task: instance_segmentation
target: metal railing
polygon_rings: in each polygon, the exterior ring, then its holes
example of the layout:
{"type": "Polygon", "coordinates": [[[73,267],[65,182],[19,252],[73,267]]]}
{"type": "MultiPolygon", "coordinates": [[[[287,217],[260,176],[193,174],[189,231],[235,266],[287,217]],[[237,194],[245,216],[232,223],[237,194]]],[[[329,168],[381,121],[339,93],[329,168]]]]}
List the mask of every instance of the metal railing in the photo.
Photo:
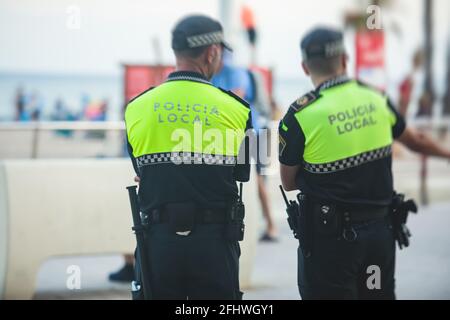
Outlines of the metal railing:
{"type": "Polygon", "coordinates": [[[37,158],[39,147],[39,142],[40,133],[46,131],[68,130],[73,131],[121,131],[125,130],[125,126],[124,121],[91,122],[89,121],[42,121],[20,122],[10,121],[12,122],[0,122],[0,135],[2,132],[27,131],[32,132],[31,157],[33,159],[37,158]]]}
{"type": "Polygon", "coordinates": [[[94,130],[124,130],[125,126],[123,121],[110,121],[102,122],[80,121],[41,121],[21,122],[12,121],[8,122],[0,122],[0,131],[43,131],[66,130],[79,130],[83,131],[94,130]]]}
{"type": "MultiPolygon", "coordinates": [[[[19,122],[12,121],[8,122],[0,122],[0,135],[3,132],[15,132],[26,131],[32,133],[31,154],[31,158],[37,158],[40,142],[40,133],[44,132],[61,130],[80,131],[121,131],[125,130],[125,126],[124,121],[109,121],[101,122],[79,121],[47,121],[19,122]]],[[[421,129],[436,131],[446,130],[450,132],[450,117],[442,117],[440,118],[417,118],[408,120],[408,125],[421,129]]],[[[278,126],[278,121],[271,121],[271,128],[275,130],[278,126]]]]}

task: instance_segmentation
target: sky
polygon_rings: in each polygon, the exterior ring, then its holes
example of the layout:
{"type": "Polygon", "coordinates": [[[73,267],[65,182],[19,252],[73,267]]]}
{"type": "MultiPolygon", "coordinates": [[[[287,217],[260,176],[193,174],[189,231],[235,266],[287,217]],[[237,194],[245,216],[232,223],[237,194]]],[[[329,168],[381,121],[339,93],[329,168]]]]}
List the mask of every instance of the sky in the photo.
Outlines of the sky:
{"type": "MultiPolygon", "coordinates": [[[[15,0],[0,0],[0,72],[120,74],[122,63],[174,63],[170,45],[170,32],[177,20],[188,13],[204,13],[220,19],[220,0],[214,0],[15,0]],[[155,40],[160,49],[155,51],[155,40]]],[[[254,9],[259,33],[258,64],[274,68],[277,76],[283,78],[295,78],[301,76],[299,46],[300,37],[317,24],[343,27],[343,12],[363,6],[366,0],[320,0],[310,1],[288,0],[229,0],[228,5],[232,13],[231,25],[226,31],[235,49],[235,62],[244,65],[248,62],[248,47],[239,20],[239,8],[244,2],[254,9]]],[[[410,59],[415,49],[420,46],[422,39],[422,0],[392,0],[391,8],[382,10],[382,17],[388,33],[386,50],[389,79],[395,83],[410,70],[410,59]],[[399,32],[391,32],[393,25],[399,32]]],[[[450,13],[450,0],[435,0],[434,24],[435,28],[435,67],[439,81],[443,80],[450,26],[448,17],[450,13]]]]}

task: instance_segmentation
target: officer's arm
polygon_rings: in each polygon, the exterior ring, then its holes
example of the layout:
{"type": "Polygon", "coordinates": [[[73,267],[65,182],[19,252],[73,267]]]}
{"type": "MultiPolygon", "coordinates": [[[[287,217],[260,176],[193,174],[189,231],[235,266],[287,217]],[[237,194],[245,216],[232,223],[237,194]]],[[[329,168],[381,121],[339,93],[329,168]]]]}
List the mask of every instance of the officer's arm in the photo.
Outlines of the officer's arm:
{"type": "MultiPolygon", "coordinates": [[[[127,150],[129,155],[132,162],[133,167],[138,178],[139,176],[139,170],[136,159],[135,158],[133,155],[133,150],[131,145],[128,140],[128,136],[127,138],[127,150]]],[[[136,179],[135,179],[136,183],[137,182],[136,179]]]]}
{"type": "Polygon", "coordinates": [[[245,137],[241,143],[238,154],[237,159],[237,163],[234,169],[233,175],[236,181],[244,182],[248,182],[250,178],[250,146],[249,144],[252,139],[249,139],[249,135],[255,134],[252,128],[252,122],[251,111],[249,110],[246,124],[245,133],[245,137]]]}
{"type": "Polygon", "coordinates": [[[281,180],[283,187],[285,191],[293,191],[297,189],[296,181],[296,177],[300,168],[300,166],[289,166],[282,164],[280,164],[280,172],[281,180]]]}
{"type": "Polygon", "coordinates": [[[244,140],[241,144],[239,152],[237,159],[237,164],[235,165],[233,175],[235,180],[241,182],[248,182],[250,178],[250,172],[249,149],[249,140],[246,136],[244,140]]]}
{"type": "Polygon", "coordinates": [[[450,151],[442,147],[426,134],[409,127],[408,128],[404,119],[398,112],[389,99],[388,101],[388,105],[393,115],[393,128],[392,126],[393,137],[403,144],[409,149],[415,152],[426,155],[440,157],[450,159],[450,151]]]}
{"type": "Polygon", "coordinates": [[[413,151],[424,155],[440,157],[445,158],[450,160],[450,151],[442,147],[426,134],[422,132],[416,130],[412,128],[407,127],[402,134],[398,139],[398,141],[405,145],[409,149],[413,151]]]}
{"type": "Polygon", "coordinates": [[[298,122],[295,117],[295,113],[291,109],[279,124],[279,150],[280,174],[283,187],[286,191],[292,191],[298,189],[296,180],[299,172],[303,157],[304,146],[305,138],[298,122]]]}

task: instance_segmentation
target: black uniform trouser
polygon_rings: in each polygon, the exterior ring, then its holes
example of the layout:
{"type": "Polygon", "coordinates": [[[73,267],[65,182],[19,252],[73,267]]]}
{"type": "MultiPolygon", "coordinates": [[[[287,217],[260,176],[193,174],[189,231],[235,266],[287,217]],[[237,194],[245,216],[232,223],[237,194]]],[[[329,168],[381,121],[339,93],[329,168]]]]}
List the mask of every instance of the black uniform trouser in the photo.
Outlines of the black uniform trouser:
{"type": "Polygon", "coordinates": [[[313,236],[313,245],[312,256],[305,258],[300,247],[298,251],[298,282],[301,299],[395,299],[395,281],[394,277],[395,265],[395,243],[389,217],[352,225],[358,237],[353,241],[348,241],[342,238],[341,234],[333,235],[321,235],[314,229],[313,236]],[[369,286],[373,288],[376,283],[374,279],[375,271],[369,266],[378,266],[380,271],[380,287],[370,290],[369,286]]]}
{"type": "Polygon", "coordinates": [[[178,235],[166,224],[155,224],[150,226],[147,247],[149,252],[150,276],[152,299],[175,300],[219,299],[224,300],[237,300],[242,298],[242,294],[239,289],[239,263],[240,249],[238,241],[229,241],[224,238],[225,224],[198,224],[188,236],[178,235]]]}

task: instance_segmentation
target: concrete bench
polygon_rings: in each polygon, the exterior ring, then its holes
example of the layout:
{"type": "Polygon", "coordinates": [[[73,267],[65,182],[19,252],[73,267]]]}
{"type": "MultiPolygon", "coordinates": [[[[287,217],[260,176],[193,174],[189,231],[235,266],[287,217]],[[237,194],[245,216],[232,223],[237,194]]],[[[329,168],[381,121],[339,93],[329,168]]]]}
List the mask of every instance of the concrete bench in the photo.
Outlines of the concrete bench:
{"type": "MultiPolygon", "coordinates": [[[[74,160],[14,160],[0,162],[0,299],[28,299],[32,297],[35,289],[37,273],[42,263],[51,257],[77,255],[90,255],[133,252],[135,245],[135,238],[131,231],[131,215],[127,193],[125,187],[133,184],[134,174],[129,161],[124,159],[87,160],[78,159],[74,160]]],[[[255,183],[246,183],[244,198],[247,209],[245,240],[241,244],[242,251],[241,262],[241,285],[247,288],[250,284],[250,278],[257,240],[257,222],[259,217],[255,212],[257,193],[255,183]]]]}

